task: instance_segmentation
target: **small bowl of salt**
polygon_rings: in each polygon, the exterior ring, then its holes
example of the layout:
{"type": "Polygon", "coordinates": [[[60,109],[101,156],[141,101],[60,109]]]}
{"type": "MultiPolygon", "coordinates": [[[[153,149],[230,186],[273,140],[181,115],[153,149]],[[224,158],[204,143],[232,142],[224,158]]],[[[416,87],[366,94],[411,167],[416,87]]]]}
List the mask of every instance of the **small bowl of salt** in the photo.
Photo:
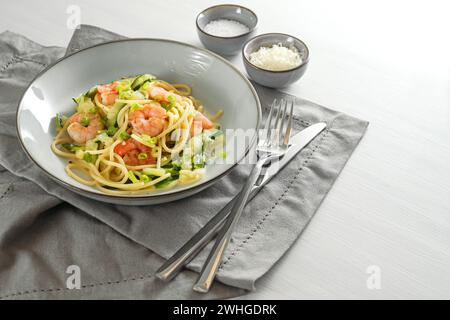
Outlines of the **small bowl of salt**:
{"type": "Polygon", "coordinates": [[[225,56],[231,56],[236,54],[241,50],[243,45],[251,36],[254,32],[256,28],[258,20],[256,14],[249,9],[238,5],[224,4],[226,5],[218,5],[205,9],[197,16],[196,23],[198,35],[203,45],[210,50],[225,56]]]}
{"type": "Polygon", "coordinates": [[[305,72],[309,61],[309,50],[305,43],[297,38],[286,34],[278,33],[269,33],[256,36],[248,41],[243,47],[242,52],[244,65],[249,76],[257,83],[264,86],[275,88],[280,88],[285,87],[295,82],[301,78],[305,72]]]}

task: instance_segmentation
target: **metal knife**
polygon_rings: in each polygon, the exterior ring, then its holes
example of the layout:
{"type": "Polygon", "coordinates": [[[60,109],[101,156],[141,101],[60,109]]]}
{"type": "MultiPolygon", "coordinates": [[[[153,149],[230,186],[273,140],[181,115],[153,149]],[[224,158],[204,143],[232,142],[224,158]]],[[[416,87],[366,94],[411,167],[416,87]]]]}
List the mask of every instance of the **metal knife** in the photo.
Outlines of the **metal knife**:
{"type": "MultiPolygon", "coordinates": [[[[155,276],[162,280],[168,281],[174,278],[184,266],[190,262],[219,231],[229,214],[238,195],[237,195],[224,207],[200,230],[184,245],[157,270],[155,276]]],[[[326,124],[321,122],[310,126],[302,130],[291,138],[292,143],[283,158],[278,161],[276,170],[266,170],[266,174],[259,179],[252,189],[247,203],[283,168],[306,146],[320,133],[326,128],[326,124]]]]}

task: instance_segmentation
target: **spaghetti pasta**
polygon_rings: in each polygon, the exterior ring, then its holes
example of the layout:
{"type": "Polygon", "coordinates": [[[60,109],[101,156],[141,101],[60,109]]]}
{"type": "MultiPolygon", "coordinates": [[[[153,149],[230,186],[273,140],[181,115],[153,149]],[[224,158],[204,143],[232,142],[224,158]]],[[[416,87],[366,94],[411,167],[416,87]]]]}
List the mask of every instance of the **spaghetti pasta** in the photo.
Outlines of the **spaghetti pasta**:
{"type": "Polygon", "coordinates": [[[211,150],[214,144],[223,143],[223,134],[218,128],[217,122],[222,113],[218,112],[212,121],[203,114],[204,108],[200,101],[192,97],[192,89],[186,84],[172,84],[147,74],[120,79],[104,85],[98,85],[73,100],[77,103],[76,112],[68,118],[57,114],[56,120],[57,133],[51,146],[52,151],[58,156],[69,159],[65,170],[70,177],[82,184],[95,187],[103,192],[114,195],[129,195],[166,188],[171,188],[177,185],[195,182],[202,178],[205,166],[216,155],[209,153],[205,155],[204,150],[211,150]]]}

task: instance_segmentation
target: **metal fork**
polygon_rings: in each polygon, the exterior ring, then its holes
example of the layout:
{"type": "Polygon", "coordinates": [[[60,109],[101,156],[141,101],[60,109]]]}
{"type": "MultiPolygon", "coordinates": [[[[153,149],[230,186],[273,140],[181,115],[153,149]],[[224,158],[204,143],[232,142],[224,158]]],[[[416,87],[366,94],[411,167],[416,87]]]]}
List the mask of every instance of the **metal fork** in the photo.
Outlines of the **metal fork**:
{"type": "Polygon", "coordinates": [[[256,149],[258,160],[251,172],[238,197],[234,203],[229,216],[218,235],[214,245],[204,265],[197,282],[194,286],[192,290],[203,293],[208,292],[212,284],[226,248],[230,240],[233,231],[242,213],[253,186],[257,181],[265,165],[274,160],[278,159],[284,155],[288,149],[292,126],[293,108],[294,104],[291,100],[289,117],[286,117],[288,103],[285,99],[278,102],[274,99],[263,130],[258,133],[259,141],[256,149]],[[287,121],[286,130],[284,128],[287,121]]]}

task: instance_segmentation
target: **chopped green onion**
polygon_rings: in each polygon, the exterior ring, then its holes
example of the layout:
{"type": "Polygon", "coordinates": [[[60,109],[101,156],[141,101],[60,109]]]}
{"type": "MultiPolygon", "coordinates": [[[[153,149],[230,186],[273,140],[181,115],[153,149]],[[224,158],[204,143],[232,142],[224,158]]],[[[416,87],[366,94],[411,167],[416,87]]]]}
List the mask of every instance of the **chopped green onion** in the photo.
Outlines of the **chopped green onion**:
{"type": "Polygon", "coordinates": [[[116,87],[116,89],[119,95],[120,96],[126,89],[119,85],[119,86],[116,87]]]}
{"type": "Polygon", "coordinates": [[[133,99],[134,95],[134,91],[130,89],[130,90],[123,91],[119,93],[119,99],[124,100],[129,100],[133,99]]]}
{"type": "Polygon", "coordinates": [[[97,108],[96,107],[92,107],[87,111],[90,113],[97,113],[97,108]]]}
{"type": "Polygon", "coordinates": [[[146,175],[145,174],[141,174],[140,181],[145,183],[150,182],[150,178],[146,175]]]}
{"type": "Polygon", "coordinates": [[[119,84],[116,88],[116,90],[118,91],[119,95],[120,93],[131,89],[131,88],[130,84],[128,80],[123,80],[123,81],[119,83],[119,84]]]}
{"type": "Polygon", "coordinates": [[[147,159],[148,156],[147,153],[139,153],[137,157],[139,160],[143,160],[147,159]]]}
{"type": "Polygon", "coordinates": [[[119,139],[125,140],[129,139],[131,137],[130,134],[129,135],[126,131],[122,131],[124,132],[121,132],[119,136],[121,138],[119,139]]]}
{"type": "Polygon", "coordinates": [[[108,127],[107,131],[107,135],[110,136],[115,136],[113,135],[117,132],[118,128],[113,126],[109,126],[111,127],[108,127]]]}
{"type": "Polygon", "coordinates": [[[93,161],[93,157],[92,154],[88,153],[90,152],[85,152],[83,156],[83,160],[84,160],[89,163],[93,161]]]}
{"type": "Polygon", "coordinates": [[[129,79],[126,79],[119,83],[119,84],[116,88],[117,91],[119,96],[119,99],[131,99],[133,96],[134,92],[131,88],[131,85],[129,79]]]}
{"type": "Polygon", "coordinates": [[[102,124],[105,125],[107,124],[107,120],[108,120],[106,116],[102,116],[101,119],[102,124]]]}
{"type": "Polygon", "coordinates": [[[138,183],[139,181],[136,177],[132,171],[128,171],[128,176],[131,182],[134,183],[138,183]]]}
{"type": "Polygon", "coordinates": [[[169,97],[168,95],[168,100],[170,104],[170,107],[174,107],[177,100],[175,96],[171,95],[169,97]]]}
{"type": "Polygon", "coordinates": [[[86,117],[84,117],[80,120],[80,124],[85,127],[87,127],[90,123],[90,118],[86,117]]]}

